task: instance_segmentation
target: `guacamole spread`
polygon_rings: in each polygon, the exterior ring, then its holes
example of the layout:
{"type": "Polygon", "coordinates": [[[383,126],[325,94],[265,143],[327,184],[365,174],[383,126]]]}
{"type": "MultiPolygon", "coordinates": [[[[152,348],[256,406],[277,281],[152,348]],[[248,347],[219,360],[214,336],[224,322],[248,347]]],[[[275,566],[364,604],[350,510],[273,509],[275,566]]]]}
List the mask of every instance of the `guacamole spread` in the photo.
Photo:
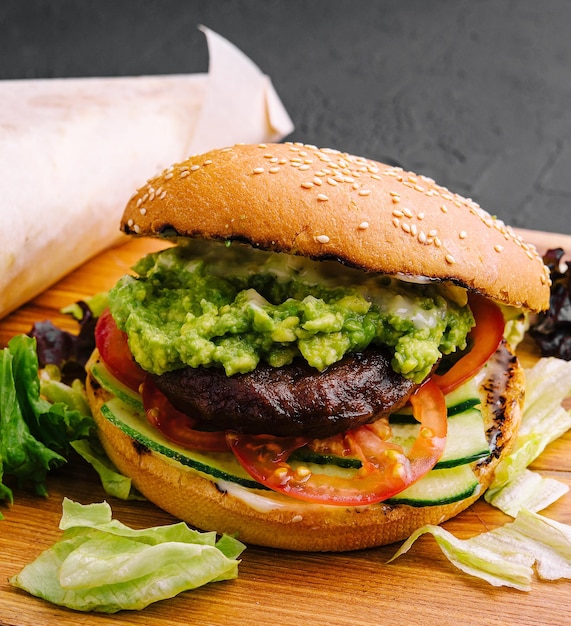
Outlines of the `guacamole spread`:
{"type": "Polygon", "coordinates": [[[442,355],[465,347],[467,334],[474,323],[464,290],[434,282],[418,284],[350,269],[332,261],[319,262],[291,255],[268,253],[237,244],[194,242],[147,255],[133,267],[136,276],[125,275],[110,292],[110,309],[119,327],[126,332],[133,356],[144,369],[157,374],[185,366],[222,366],[228,376],[253,371],[261,360],[279,368],[300,356],[320,372],[349,352],[362,350],[370,344],[389,346],[393,354],[392,365],[395,370],[418,382],[425,378],[442,355]]]}

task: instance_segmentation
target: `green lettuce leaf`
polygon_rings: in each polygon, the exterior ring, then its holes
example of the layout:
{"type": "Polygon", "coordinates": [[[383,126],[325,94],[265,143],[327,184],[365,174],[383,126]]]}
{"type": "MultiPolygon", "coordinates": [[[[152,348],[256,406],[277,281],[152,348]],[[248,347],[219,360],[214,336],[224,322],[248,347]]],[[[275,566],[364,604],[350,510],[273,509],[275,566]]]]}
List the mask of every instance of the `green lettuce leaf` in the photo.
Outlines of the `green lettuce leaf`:
{"type": "Polygon", "coordinates": [[[501,527],[465,540],[460,540],[442,527],[427,525],[415,531],[390,560],[389,563],[408,551],[416,540],[423,534],[428,533],[432,535],[448,560],[463,572],[482,579],[495,586],[508,586],[524,591],[530,591],[534,573],[541,579],[554,580],[571,577],[571,527],[521,508],[514,521],[501,527]]]}
{"type": "Polygon", "coordinates": [[[46,373],[44,382],[48,381],[47,387],[42,384],[39,373],[35,339],[24,335],[18,335],[9,342],[8,346],[0,351],[0,500],[13,501],[12,490],[3,482],[5,476],[13,477],[18,485],[31,484],[37,494],[47,496],[46,479],[48,471],[66,463],[66,455],[71,451],[70,440],[88,436],[94,426],[89,410],[78,398],[84,392],[77,385],[69,386],[57,383],[57,397],[50,398],[51,383],[56,381],[46,373]]]}
{"type": "Polygon", "coordinates": [[[571,413],[561,406],[564,399],[571,394],[571,363],[554,357],[540,359],[533,367],[526,371],[526,396],[521,425],[512,452],[503,459],[496,468],[493,481],[484,496],[485,500],[511,516],[515,516],[519,508],[530,508],[535,512],[546,507],[566,492],[565,488],[556,488],[553,484],[554,480],[543,478],[537,475],[543,484],[539,485],[536,478],[534,490],[538,494],[543,493],[543,497],[533,499],[529,491],[531,483],[527,468],[545,449],[547,445],[564,434],[571,426],[571,413]]]}
{"type": "MultiPolygon", "coordinates": [[[[45,480],[47,472],[53,468],[61,465],[66,461],[62,456],[39,441],[32,433],[19,400],[14,373],[14,355],[8,347],[0,351],[0,455],[3,473],[15,476],[19,484],[32,483],[37,493],[46,496],[45,480]]],[[[12,498],[10,490],[4,485],[4,493],[8,490],[10,502],[12,498]]]]}
{"type": "Polygon", "coordinates": [[[224,536],[217,542],[215,533],[203,533],[190,529],[184,522],[139,530],[133,529],[112,518],[111,509],[107,503],[83,505],[64,498],[60,528],[64,531],[61,539],[10,580],[11,584],[55,604],[80,611],[94,611],[112,613],[125,609],[139,610],[154,602],[168,598],[211,582],[229,580],[237,577],[239,562],[237,558],[246,547],[232,537],[224,536]]]}
{"type": "Polygon", "coordinates": [[[72,441],[71,445],[80,456],[94,468],[100,479],[106,494],[125,500],[142,500],[146,499],[132,486],[132,480],[118,471],[108,457],[102,447],[99,441],[95,436],[91,438],[72,441]]]}

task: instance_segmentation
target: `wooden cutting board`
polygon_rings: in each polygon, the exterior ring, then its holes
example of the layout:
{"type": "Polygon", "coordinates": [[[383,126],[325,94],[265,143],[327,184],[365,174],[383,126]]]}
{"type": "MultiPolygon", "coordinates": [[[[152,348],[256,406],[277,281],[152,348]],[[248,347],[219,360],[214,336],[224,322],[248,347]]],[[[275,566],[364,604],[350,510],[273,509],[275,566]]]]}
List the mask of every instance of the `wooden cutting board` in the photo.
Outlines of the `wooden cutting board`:
{"type": "MultiPolygon", "coordinates": [[[[0,508],[6,519],[0,522],[0,626],[111,624],[250,626],[254,625],[329,626],[423,625],[561,625],[571,623],[571,581],[544,582],[536,580],[530,593],[497,587],[461,573],[446,560],[430,536],[422,536],[407,555],[386,566],[398,545],[341,554],[305,554],[250,547],[243,553],[238,579],[205,586],[151,606],[140,612],[123,612],[112,616],[79,613],[59,608],[10,587],[8,579],[58,539],[62,500],[65,496],[85,504],[106,499],[93,470],[76,458],[49,477],[49,498],[43,499],[16,488],[14,506],[0,508]]],[[[105,252],[8,317],[0,322],[0,347],[14,334],[28,332],[33,322],[46,319],[75,332],[77,324],[58,312],[61,307],[109,288],[145,252],[159,247],[160,243],[140,239],[105,252]]],[[[511,520],[483,501],[479,502],[443,526],[462,539],[486,531],[511,520]]],[[[169,523],[174,519],[148,502],[125,502],[109,498],[116,519],[137,528],[169,523]]],[[[571,432],[551,445],[532,467],[571,486],[571,432]]],[[[526,231],[524,235],[541,249],[560,246],[571,252],[571,236],[526,231]]],[[[544,511],[546,515],[571,525],[571,493],[544,511]]],[[[527,341],[519,352],[525,365],[531,365],[537,357],[534,345],[527,341]]]]}

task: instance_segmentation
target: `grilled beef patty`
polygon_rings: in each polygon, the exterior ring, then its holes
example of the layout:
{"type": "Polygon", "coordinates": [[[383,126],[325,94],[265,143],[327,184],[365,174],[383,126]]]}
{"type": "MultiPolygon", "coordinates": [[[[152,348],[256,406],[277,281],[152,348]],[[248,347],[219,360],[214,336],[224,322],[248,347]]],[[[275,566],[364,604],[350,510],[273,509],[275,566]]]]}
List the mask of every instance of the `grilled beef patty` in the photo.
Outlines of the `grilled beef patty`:
{"type": "Polygon", "coordinates": [[[197,427],[206,430],[233,430],[253,434],[272,434],[278,436],[304,435],[319,438],[324,438],[375,420],[404,406],[418,385],[393,371],[389,355],[382,350],[369,348],[365,352],[350,354],[320,373],[300,359],[279,369],[262,363],[252,372],[229,377],[219,368],[187,367],[153,377],[155,384],[177,409],[200,421],[197,427]]]}

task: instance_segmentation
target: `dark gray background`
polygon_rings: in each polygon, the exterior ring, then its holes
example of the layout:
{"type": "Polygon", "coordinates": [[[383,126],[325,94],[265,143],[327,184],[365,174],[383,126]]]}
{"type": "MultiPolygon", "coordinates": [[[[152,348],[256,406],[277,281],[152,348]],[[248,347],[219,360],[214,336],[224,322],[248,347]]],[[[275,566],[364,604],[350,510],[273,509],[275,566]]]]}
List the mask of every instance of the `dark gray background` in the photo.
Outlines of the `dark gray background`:
{"type": "Polygon", "coordinates": [[[201,23],[229,39],[269,74],[296,127],[290,139],[341,149],[373,158],[394,160],[480,202],[485,209],[516,226],[571,233],[571,2],[567,0],[83,0],[0,0],[0,78],[131,75],[207,71],[206,41],[196,27],[201,23]]]}

